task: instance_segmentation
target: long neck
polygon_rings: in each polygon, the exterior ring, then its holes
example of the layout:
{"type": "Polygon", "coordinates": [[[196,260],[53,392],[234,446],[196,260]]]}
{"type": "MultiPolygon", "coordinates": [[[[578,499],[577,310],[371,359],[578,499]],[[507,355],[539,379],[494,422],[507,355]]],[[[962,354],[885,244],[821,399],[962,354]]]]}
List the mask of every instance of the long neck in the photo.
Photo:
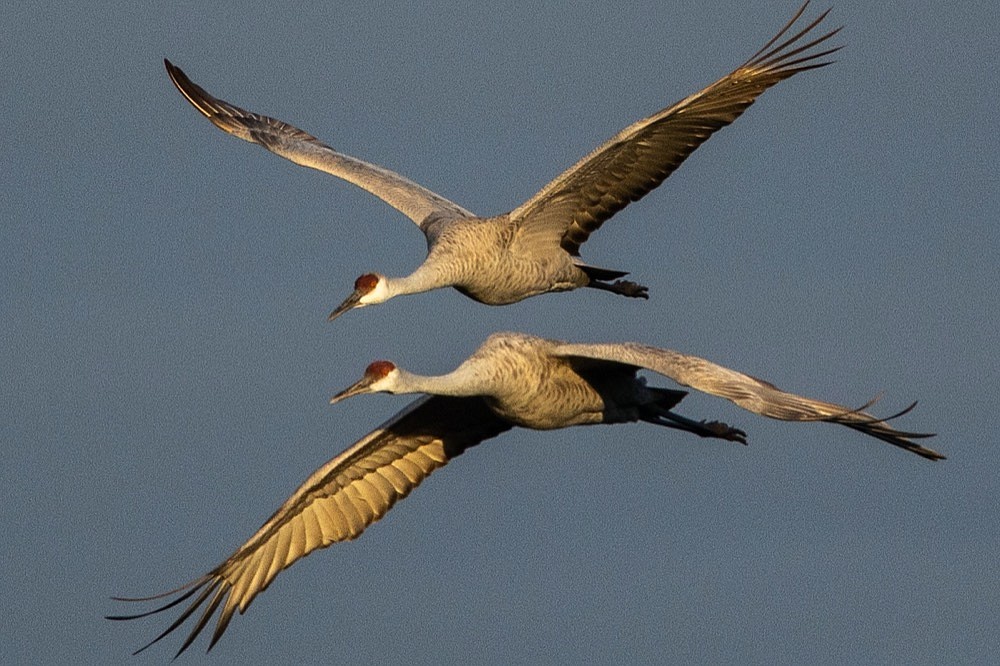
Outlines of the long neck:
{"type": "Polygon", "coordinates": [[[434,267],[429,267],[426,262],[406,277],[386,278],[386,285],[390,294],[390,298],[394,296],[420,293],[452,285],[448,277],[434,267]]]}
{"type": "Polygon", "coordinates": [[[452,372],[441,375],[431,376],[414,374],[401,369],[393,392],[398,393],[421,393],[462,397],[481,395],[489,393],[487,385],[473,367],[468,364],[464,364],[452,372]]]}

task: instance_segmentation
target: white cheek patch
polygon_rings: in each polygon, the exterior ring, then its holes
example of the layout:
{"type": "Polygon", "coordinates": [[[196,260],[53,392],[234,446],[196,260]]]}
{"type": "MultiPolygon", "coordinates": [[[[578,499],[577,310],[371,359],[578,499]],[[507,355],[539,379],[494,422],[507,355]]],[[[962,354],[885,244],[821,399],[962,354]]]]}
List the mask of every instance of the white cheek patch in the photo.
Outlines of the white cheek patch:
{"type": "Polygon", "coordinates": [[[384,278],[379,278],[379,279],[374,288],[369,292],[361,297],[358,302],[360,306],[381,303],[389,299],[388,287],[384,278]]]}
{"type": "Polygon", "coordinates": [[[398,374],[398,369],[394,369],[380,379],[371,384],[371,392],[391,392],[396,382],[398,374]]]}

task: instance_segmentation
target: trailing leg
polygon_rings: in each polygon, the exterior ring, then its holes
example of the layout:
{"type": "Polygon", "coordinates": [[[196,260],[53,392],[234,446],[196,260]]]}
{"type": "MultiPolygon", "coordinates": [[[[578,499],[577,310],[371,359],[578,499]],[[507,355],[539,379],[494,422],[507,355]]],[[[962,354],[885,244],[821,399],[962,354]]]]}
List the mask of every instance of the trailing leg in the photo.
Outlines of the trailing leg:
{"type": "Polygon", "coordinates": [[[607,291],[629,297],[648,299],[648,288],[635,282],[617,279],[629,274],[624,271],[606,269],[578,263],[577,267],[585,273],[589,280],[588,287],[607,291]],[[610,280],[616,280],[613,284],[610,280]]]}
{"type": "Polygon", "coordinates": [[[613,283],[602,282],[596,280],[593,280],[586,286],[597,289],[607,291],[628,297],[648,299],[648,288],[637,283],[625,280],[618,280],[613,283]]]}
{"type": "Polygon", "coordinates": [[[643,417],[644,421],[692,433],[701,437],[722,439],[739,443],[745,445],[747,444],[745,432],[718,421],[696,421],[667,410],[663,410],[656,413],[643,417]]]}

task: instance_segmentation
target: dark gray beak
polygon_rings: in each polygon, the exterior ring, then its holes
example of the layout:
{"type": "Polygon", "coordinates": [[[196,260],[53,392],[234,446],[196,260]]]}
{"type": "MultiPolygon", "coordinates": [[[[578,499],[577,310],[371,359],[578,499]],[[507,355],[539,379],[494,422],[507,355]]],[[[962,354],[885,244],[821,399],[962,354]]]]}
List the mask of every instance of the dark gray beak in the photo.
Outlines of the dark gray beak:
{"type": "Polygon", "coordinates": [[[357,382],[332,397],[329,401],[331,405],[339,402],[353,396],[368,392],[368,390],[374,379],[368,376],[365,376],[357,382]]]}
{"type": "Polygon", "coordinates": [[[356,290],[335,309],[330,314],[328,317],[328,321],[332,321],[342,314],[358,306],[363,293],[357,290],[356,290]]]}

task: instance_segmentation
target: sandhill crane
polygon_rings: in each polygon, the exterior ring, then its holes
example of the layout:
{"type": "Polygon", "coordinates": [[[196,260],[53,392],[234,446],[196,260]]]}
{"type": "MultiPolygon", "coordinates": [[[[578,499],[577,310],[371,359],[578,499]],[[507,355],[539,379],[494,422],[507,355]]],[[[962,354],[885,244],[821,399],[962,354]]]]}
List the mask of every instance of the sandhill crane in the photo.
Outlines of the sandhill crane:
{"type": "Polygon", "coordinates": [[[221,606],[209,649],[219,640],[237,609],[242,613],[281,571],[316,549],[356,537],[434,471],[470,447],[516,426],[546,430],[576,425],[644,421],[745,444],[745,433],[718,422],[697,422],[669,411],[686,395],[683,391],[650,387],[635,374],[642,368],[667,376],[682,385],[729,400],[749,411],[780,420],[836,422],[935,461],[945,457],[912,441],[932,435],[899,431],[866,412],[783,392],[772,384],[693,356],[639,344],[573,344],[515,333],[496,333],[452,373],[439,376],[421,376],[407,372],[388,361],[376,361],[369,366],[360,380],[330,399],[332,403],[366,392],[427,393],[312,474],[245,544],[211,572],[172,592],[132,602],[181,595],[151,612],[111,619],[135,619],[173,607],[198,594],[177,620],[143,649],[167,636],[208,602],[178,653],[185,651],[221,606]]]}
{"type": "Polygon", "coordinates": [[[417,224],[426,237],[429,252],[423,264],[407,277],[393,278],[369,272],[356,279],[353,292],[329,315],[331,320],[350,309],[381,303],[393,297],[450,286],[477,301],[492,305],[510,304],[535,295],[591,287],[631,297],[648,298],[646,286],[619,279],[628,273],[585,265],[579,257],[580,247],[594,231],[621,209],[652,191],[715,131],[733,122],[768,88],[797,73],[830,64],[820,59],[839,49],[815,50],[840,30],[813,37],[826,12],[779,44],[805,11],[808,1],[781,30],[744,64],[706,88],[626,128],[572,166],[511,212],[494,217],[482,218],[394,172],[338,152],[312,136],[280,120],[252,113],[216,98],[192,82],[179,68],[164,60],[170,78],[187,100],[221,130],[263,147],[302,166],[318,169],[357,185],[399,210],[417,224]]]}

